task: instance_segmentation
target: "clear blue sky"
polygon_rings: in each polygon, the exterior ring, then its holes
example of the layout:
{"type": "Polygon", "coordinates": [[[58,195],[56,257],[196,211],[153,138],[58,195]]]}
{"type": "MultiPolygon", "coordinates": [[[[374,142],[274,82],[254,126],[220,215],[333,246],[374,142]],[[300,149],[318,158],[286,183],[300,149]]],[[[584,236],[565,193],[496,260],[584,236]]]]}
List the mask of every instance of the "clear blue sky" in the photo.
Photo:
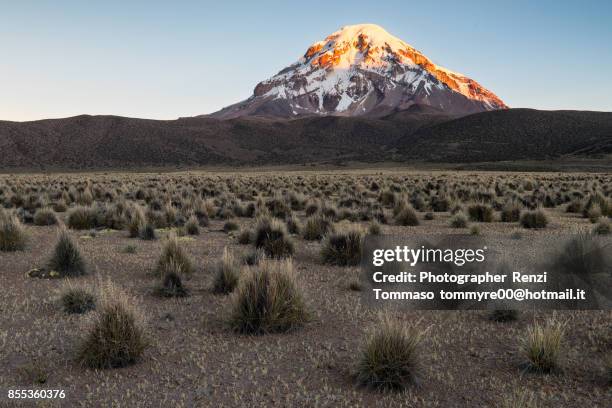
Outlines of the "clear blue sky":
{"type": "Polygon", "coordinates": [[[323,38],[345,24],[376,23],[421,51],[436,63],[471,77],[494,92],[512,107],[530,107],[544,109],[580,109],[612,111],[612,4],[609,0],[591,1],[409,1],[251,1],[242,3],[229,1],[68,1],[0,0],[0,120],[23,120],[71,116],[84,113],[167,119],[211,112],[249,96],[257,83],[298,59],[310,44],[323,38]]]}

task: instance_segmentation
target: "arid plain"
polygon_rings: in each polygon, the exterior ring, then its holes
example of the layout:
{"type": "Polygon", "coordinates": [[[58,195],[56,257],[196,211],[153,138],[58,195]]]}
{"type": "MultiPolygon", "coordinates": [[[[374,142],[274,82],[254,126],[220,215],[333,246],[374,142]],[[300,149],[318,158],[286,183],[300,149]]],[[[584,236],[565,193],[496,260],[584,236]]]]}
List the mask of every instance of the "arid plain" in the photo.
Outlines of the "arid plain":
{"type": "Polygon", "coordinates": [[[611,174],[407,171],[399,169],[327,171],[227,172],[40,174],[1,175],[0,287],[0,388],[65,389],[66,400],[38,401],[43,406],[221,406],[607,407],[611,399],[612,312],[608,311],[523,312],[494,315],[484,311],[431,311],[389,312],[383,325],[379,312],[362,305],[358,264],[361,239],[367,234],[473,234],[485,237],[512,236],[518,240],[535,240],[574,233],[605,235],[610,233],[612,182],[611,174]],[[380,330],[419,336],[404,373],[381,386],[363,364],[380,330]],[[565,324],[551,366],[538,368],[526,346],[535,327],[546,331],[553,320],[565,324]],[[113,333],[113,323],[129,327],[129,335],[113,333]],[[257,282],[257,276],[266,276],[269,282],[257,282]],[[120,350],[113,350],[113,341],[120,342],[120,350]],[[266,315],[274,306],[275,316],[266,315]]]}

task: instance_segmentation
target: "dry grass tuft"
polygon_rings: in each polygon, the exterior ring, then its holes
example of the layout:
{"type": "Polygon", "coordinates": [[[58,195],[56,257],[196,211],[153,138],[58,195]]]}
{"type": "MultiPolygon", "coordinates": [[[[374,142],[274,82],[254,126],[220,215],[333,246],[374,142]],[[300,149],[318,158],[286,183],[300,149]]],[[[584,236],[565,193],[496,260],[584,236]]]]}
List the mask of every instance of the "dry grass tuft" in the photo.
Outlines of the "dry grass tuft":
{"type": "Polygon", "coordinates": [[[52,256],[48,264],[49,269],[58,273],[62,277],[74,277],[83,275],[87,273],[87,269],[84,260],[76,243],[73,242],[67,230],[61,228],[59,233],[57,242],[52,256]]]}
{"type": "Polygon", "coordinates": [[[296,281],[291,260],[276,261],[262,260],[257,268],[252,268],[242,279],[233,298],[233,306],[230,319],[230,325],[236,332],[248,334],[259,334],[285,332],[302,325],[310,318],[302,296],[301,290],[296,281]]]}
{"type": "Polygon", "coordinates": [[[83,339],[77,350],[77,361],[86,367],[97,369],[124,367],[136,363],[142,356],[149,344],[146,334],[146,323],[134,299],[115,286],[109,281],[102,286],[99,297],[99,306],[89,322],[89,326],[83,339]]]}
{"type": "Polygon", "coordinates": [[[171,271],[179,268],[181,272],[186,275],[192,274],[194,270],[193,264],[186,253],[180,245],[180,243],[176,235],[170,234],[164,244],[156,269],[156,273],[162,277],[166,271],[171,271]]]}
{"type": "Polygon", "coordinates": [[[528,328],[526,335],[521,344],[521,350],[526,358],[525,367],[531,371],[543,373],[549,373],[559,368],[559,362],[561,355],[566,325],[552,318],[543,324],[536,322],[528,328]]]}
{"type": "Polygon", "coordinates": [[[356,377],[359,384],[365,386],[380,390],[402,390],[417,384],[420,370],[419,348],[425,332],[414,326],[408,326],[401,322],[387,316],[382,318],[380,322],[368,338],[364,347],[358,364],[356,377]]]}
{"type": "Polygon", "coordinates": [[[232,292],[237,287],[240,277],[241,266],[239,262],[230,251],[225,247],[222,258],[216,266],[215,271],[215,275],[212,289],[214,293],[227,294],[232,292]]]}
{"type": "Polygon", "coordinates": [[[19,220],[13,215],[0,209],[0,251],[15,251],[24,249],[27,241],[25,230],[19,220]]]}

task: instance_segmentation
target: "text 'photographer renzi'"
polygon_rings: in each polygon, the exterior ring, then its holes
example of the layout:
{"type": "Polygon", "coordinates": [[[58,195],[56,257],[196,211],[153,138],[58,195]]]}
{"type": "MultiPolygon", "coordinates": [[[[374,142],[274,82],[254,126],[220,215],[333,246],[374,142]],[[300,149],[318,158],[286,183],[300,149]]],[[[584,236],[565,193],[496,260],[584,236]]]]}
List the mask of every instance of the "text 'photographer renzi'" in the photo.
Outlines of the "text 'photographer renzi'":
{"type": "Polygon", "coordinates": [[[543,309],[612,310],[612,242],[611,238],[582,234],[553,236],[537,240],[523,240],[519,237],[487,237],[456,235],[404,236],[387,235],[366,237],[361,264],[364,302],[372,306],[390,305],[417,310],[495,309],[543,309]]]}

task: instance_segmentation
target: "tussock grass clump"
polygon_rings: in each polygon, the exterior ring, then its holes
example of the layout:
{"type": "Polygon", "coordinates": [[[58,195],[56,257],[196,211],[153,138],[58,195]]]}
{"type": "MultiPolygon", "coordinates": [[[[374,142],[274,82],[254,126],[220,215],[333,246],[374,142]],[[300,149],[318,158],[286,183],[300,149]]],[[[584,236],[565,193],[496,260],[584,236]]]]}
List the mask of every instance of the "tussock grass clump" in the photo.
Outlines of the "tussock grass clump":
{"type": "Polygon", "coordinates": [[[55,212],[50,208],[41,208],[35,212],[33,219],[34,224],[38,226],[46,226],[53,225],[57,224],[57,218],[55,212]]]}
{"type": "Polygon", "coordinates": [[[285,224],[276,218],[262,217],[257,222],[255,228],[254,241],[255,247],[263,250],[268,257],[281,259],[280,258],[290,257],[294,252],[294,245],[288,234],[285,224]]]}
{"type": "Polygon", "coordinates": [[[245,254],[242,258],[242,264],[251,266],[258,265],[261,261],[265,259],[265,254],[263,250],[259,249],[255,249],[245,254]]]}
{"type": "Polygon", "coordinates": [[[241,230],[237,237],[237,242],[242,245],[247,245],[251,243],[252,239],[252,231],[248,229],[245,229],[241,230]]]}
{"type": "Polygon", "coordinates": [[[138,236],[143,240],[153,240],[157,239],[157,235],[155,230],[155,226],[152,224],[147,222],[147,223],[142,224],[139,229],[138,236]]]}
{"type": "Polygon", "coordinates": [[[582,212],[584,207],[584,203],[580,200],[578,199],[574,199],[567,205],[566,210],[567,213],[580,213],[582,212]]]}
{"type": "Polygon", "coordinates": [[[403,226],[418,226],[419,222],[417,214],[415,210],[410,205],[406,204],[400,209],[398,211],[395,217],[395,224],[403,226]]]}
{"type": "Polygon", "coordinates": [[[135,238],[140,236],[140,232],[146,222],[146,218],[142,209],[140,206],[134,206],[131,211],[127,226],[129,237],[135,238]]]}
{"type": "Polygon", "coordinates": [[[67,211],[67,206],[64,200],[60,200],[52,204],[52,209],[57,213],[62,213],[66,211],[67,211]]]}
{"type": "Polygon", "coordinates": [[[600,193],[590,194],[583,208],[583,216],[591,219],[596,215],[611,215],[610,213],[612,202],[610,201],[600,193]]]}
{"type": "Polygon", "coordinates": [[[12,251],[23,250],[25,247],[27,239],[25,230],[21,223],[16,216],[13,215],[0,209],[0,251],[12,251]]]}
{"type": "Polygon", "coordinates": [[[484,204],[480,203],[475,203],[468,206],[468,215],[472,221],[481,222],[493,222],[494,218],[494,212],[493,208],[489,205],[484,204]]]}
{"type": "Polygon", "coordinates": [[[51,271],[56,271],[62,277],[72,277],[81,276],[87,273],[87,269],[84,260],[76,243],[75,244],[66,230],[62,228],[59,233],[57,242],[51,258],[49,261],[48,266],[51,271]]]}
{"type": "Polygon", "coordinates": [[[374,221],[371,222],[368,227],[368,234],[373,235],[380,235],[382,231],[381,232],[382,229],[380,223],[374,220],[374,221]]]}
{"type": "Polygon", "coordinates": [[[537,209],[532,211],[526,211],[522,213],[520,219],[520,223],[524,228],[531,229],[542,229],[547,226],[549,221],[547,216],[543,209],[537,209]]]}
{"type": "Polygon", "coordinates": [[[464,213],[460,212],[458,212],[450,218],[449,223],[452,228],[466,228],[468,225],[468,218],[464,213]]]}
{"type": "Polygon", "coordinates": [[[228,232],[235,231],[239,229],[239,224],[234,220],[229,220],[225,222],[223,226],[223,231],[228,232]]]}
{"type": "Polygon", "coordinates": [[[258,266],[248,271],[241,281],[234,295],[230,323],[231,327],[237,332],[247,334],[259,334],[285,332],[303,325],[309,318],[309,314],[302,296],[301,290],[296,281],[291,260],[276,261],[262,260],[258,266]]]}
{"type": "Polygon", "coordinates": [[[324,263],[333,265],[346,266],[358,265],[361,259],[361,255],[362,251],[364,234],[360,228],[349,228],[341,231],[333,232],[326,236],[322,244],[321,255],[324,263]]]}
{"type": "Polygon", "coordinates": [[[199,235],[200,233],[200,227],[198,219],[194,216],[191,216],[187,221],[185,224],[185,232],[189,235],[199,235]]]}
{"type": "Polygon", "coordinates": [[[286,221],[288,232],[292,234],[300,234],[301,230],[302,230],[302,226],[299,220],[296,216],[292,215],[292,216],[288,217],[286,221]]]}
{"type": "Polygon", "coordinates": [[[520,203],[516,200],[512,200],[504,205],[501,211],[501,222],[518,222],[520,218],[522,207],[520,203]]]}
{"type": "Polygon", "coordinates": [[[77,350],[77,361],[86,367],[96,369],[103,369],[123,367],[136,363],[142,356],[149,344],[146,334],[146,326],[144,317],[136,305],[135,301],[108,281],[104,286],[99,296],[99,305],[93,316],[89,322],[89,326],[82,341],[77,350]]]}
{"type": "Polygon", "coordinates": [[[318,215],[307,218],[302,231],[302,237],[306,240],[310,241],[319,240],[323,238],[326,234],[333,230],[333,224],[332,220],[326,217],[318,215]]]}
{"type": "Polygon", "coordinates": [[[380,322],[368,338],[362,351],[356,374],[357,380],[360,385],[380,390],[403,390],[417,383],[420,370],[419,354],[419,348],[425,332],[414,326],[410,327],[399,321],[385,316],[380,322]]]}
{"type": "Polygon", "coordinates": [[[79,206],[72,209],[68,212],[67,223],[68,227],[72,229],[81,230],[96,228],[98,225],[98,213],[96,209],[92,207],[79,206]]]}
{"type": "Polygon", "coordinates": [[[159,296],[164,297],[184,297],[188,295],[188,291],[183,285],[181,277],[184,274],[182,265],[172,260],[163,266],[165,268],[161,276],[161,281],[159,286],[155,289],[155,293],[159,296]]]}
{"type": "Polygon", "coordinates": [[[167,271],[179,268],[182,273],[189,275],[193,273],[194,269],[192,262],[186,253],[180,245],[180,243],[176,235],[171,234],[164,243],[162,251],[156,267],[156,273],[161,276],[167,271]]]}
{"type": "Polygon", "coordinates": [[[609,235],[612,230],[611,222],[605,219],[601,221],[593,228],[593,233],[597,235],[609,235]]]}
{"type": "Polygon", "coordinates": [[[222,258],[215,267],[215,275],[212,289],[214,293],[227,294],[232,292],[238,284],[240,277],[241,266],[239,261],[234,256],[226,247],[224,250],[222,258]]]}
{"type": "Polygon", "coordinates": [[[565,324],[553,319],[551,319],[543,324],[535,322],[532,326],[528,328],[526,335],[521,344],[521,349],[526,359],[525,366],[527,370],[543,373],[548,373],[558,368],[562,351],[565,329],[565,324]]]}
{"type": "Polygon", "coordinates": [[[69,281],[61,291],[60,300],[63,311],[70,314],[82,314],[95,309],[96,305],[96,297],[93,290],[86,286],[82,285],[76,285],[69,281]]]}
{"type": "Polygon", "coordinates": [[[592,223],[596,223],[602,216],[602,210],[599,204],[595,203],[586,211],[586,216],[590,221],[592,223]]]}

